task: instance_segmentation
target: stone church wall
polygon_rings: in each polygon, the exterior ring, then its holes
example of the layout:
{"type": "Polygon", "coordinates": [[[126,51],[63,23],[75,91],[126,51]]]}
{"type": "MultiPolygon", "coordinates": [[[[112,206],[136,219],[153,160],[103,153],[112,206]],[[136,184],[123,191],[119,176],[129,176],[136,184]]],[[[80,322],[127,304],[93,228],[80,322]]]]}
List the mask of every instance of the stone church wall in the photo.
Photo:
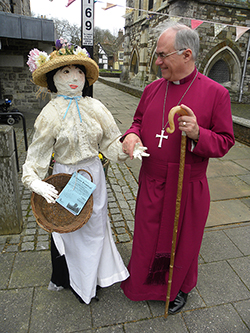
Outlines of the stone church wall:
{"type": "MultiPolygon", "coordinates": [[[[127,0],[127,7],[136,8],[141,4],[142,10],[138,16],[139,11],[133,11],[126,16],[125,37],[124,69],[120,81],[141,87],[145,87],[149,83],[161,76],[159,69],[154,64],[156,59],[155,54],[156,43],[159,32],[156,31],[164,22],[178,18],[178,22],[191,26],[191,20],[201,20],[204,22],[196,28],[200,36],[200,51],[196,65],[200,72],[208,76],[222,84],[229,90],[232,101],[239,101],[239,97],[242,80],[242,74],[246,56],[246,52],[250,35],[250,30],[246,32],[236,41],[236,26],[241,26],[245,27],[250,26],[250,4],[245,1],[233,1],[227,0],[223,1],[219,0],[215,1],[165,1],[155,0],[151,16],[147,10],[147,0],[139,2],[138,0],[127,0]],[[214,23],[224,24],[220,33],[216,36],[214,23]],[[166,15],[158,15],[161,13],[166,15]]],[[[242,92],[241,102],[250,103],[250,55],[249,53],[242,92]]]]}

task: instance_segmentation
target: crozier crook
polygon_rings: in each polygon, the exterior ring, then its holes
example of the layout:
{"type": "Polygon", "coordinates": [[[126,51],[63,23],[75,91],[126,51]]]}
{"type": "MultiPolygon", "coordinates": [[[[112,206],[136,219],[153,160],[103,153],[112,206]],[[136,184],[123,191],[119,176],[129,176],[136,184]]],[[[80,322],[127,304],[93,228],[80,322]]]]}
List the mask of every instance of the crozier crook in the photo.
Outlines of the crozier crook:
{"type": "Polygon", "coordinates": [[[174,116],[176,113],[181,116],[186,115],[188,115],[187,111],[179,106],[176,106],[172,108],[169,113],[168,116],[169,127],[167,128],[166,129],[167,132],[171,134],[172,133],[175,131],[174,118],[174,116]]]}
{"type": "MultiPolygon", "coordinates": [[[[177,194],[176,201],[175,214],[173,231],[172,244],[169,271],[168,283],[166,301],[164,317],[166,318],[168,315],[168,310],[169,306],[171,289],[173,272],[175,255],[176,242],[177,236],[179,219],[180,213],[181,201],[183,181],[185,163],[186,145],[186,132],[182,131],[181,141],[180,158],[177,194]]],[[[169,133],[173,133],[175,130],[174,120],[174,116],[177,112],[178,115],[187,115],[187,111],[179,106],[176,106],[171,109],[168,116],[169,126],[171,126],[165,130],[169,133]]]]}

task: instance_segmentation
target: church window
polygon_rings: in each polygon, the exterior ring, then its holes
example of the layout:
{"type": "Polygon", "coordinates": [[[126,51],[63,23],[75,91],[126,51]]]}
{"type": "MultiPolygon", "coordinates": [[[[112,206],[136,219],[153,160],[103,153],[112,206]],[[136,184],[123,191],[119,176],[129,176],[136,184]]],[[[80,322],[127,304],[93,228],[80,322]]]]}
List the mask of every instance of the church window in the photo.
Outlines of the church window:
{"type": "Polygon", "coordinates": [[[153,8],[153,4],[154,0],[148,0],[148,10],[154,9],[153,8]]]}
{"type": "Polygon", "coordinates": [[[220,59],[213,65],[208,75],[208,77],[219,83],[224,83],[230,81],[230,75],[229,68],[227,64],[224,60],[220,59]]]}
{"type": "Polygon", "coordinates": [[[136,53],[137,52],[134,52],[132,58],[130,71],[134,73],[135,74],[139,73],[138,72],[138,59],[136,53]]]}
{"type": "Polygon", "coordinates": [[[142,11],[139,9],[142,9],[142,0],[139,0],[139,4],[138,9],[139,7],[138,16],[141,16],[142,15],[142,11]]]}

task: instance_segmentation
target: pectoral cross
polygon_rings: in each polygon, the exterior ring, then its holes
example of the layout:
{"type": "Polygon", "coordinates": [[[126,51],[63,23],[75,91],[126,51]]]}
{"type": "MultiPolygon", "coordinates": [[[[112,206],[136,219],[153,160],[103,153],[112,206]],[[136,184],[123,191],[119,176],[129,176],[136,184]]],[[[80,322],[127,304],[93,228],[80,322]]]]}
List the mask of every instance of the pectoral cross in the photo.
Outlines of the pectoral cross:
{"type": "Polygon", "coordinates": [[[165,129],[162,129],[161,132],[160,136],[159,134],[156,134],[156,138],[160,138],[158,146],[160,149],[162,147],[162,143],[163,139],[168,139],[168,136],[164,136],[165,129]]]}

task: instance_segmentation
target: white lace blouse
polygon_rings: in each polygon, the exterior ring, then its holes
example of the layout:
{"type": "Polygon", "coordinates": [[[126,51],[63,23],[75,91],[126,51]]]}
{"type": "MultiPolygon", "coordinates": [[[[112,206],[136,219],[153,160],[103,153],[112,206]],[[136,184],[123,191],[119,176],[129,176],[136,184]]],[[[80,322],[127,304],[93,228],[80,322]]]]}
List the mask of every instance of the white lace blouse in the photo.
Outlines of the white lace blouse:
{"type": "Polygon", "coordinates": [[[75,100],[73,99],[66,115],[65,114],[70,101],[61,96],[49,102],[42,110],[35,122],[35,133],[31,144],[29,147],[26,160],[23,169],[22,181],[28,188],[34,179],[44,179],[48,170],[51,158],[52,152],[54,152],[54,157],[56,161],[62,164],[76,164],[81,161],[94,157],[98,155],[99,149],[105,156],[113,161],[118,162],[124,161],[129,156],[122,152],[122,145],[119,140],[121,136],[120,131],[112,115],[106,107],[99,101],[90,97],[80,98],[78,102],[80,113],[80,117],[75,100]]]}

